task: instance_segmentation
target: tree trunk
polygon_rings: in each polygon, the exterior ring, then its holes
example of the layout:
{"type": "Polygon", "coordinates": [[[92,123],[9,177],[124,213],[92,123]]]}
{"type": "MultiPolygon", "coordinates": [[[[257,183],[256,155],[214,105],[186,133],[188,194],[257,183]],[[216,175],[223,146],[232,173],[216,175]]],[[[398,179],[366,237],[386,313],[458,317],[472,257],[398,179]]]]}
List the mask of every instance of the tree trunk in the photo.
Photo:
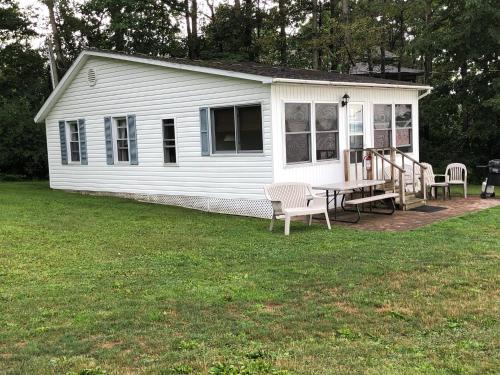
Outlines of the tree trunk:
{"type": "Polygon", "coordinates": [[[235,13],[238,18],[241,12],[241,4],[240,0],[235,0],[234,5],[235,13]]]}
{"type": "Polygon", "coordinates": [[[51,26],[52,37],[56,58],[56,63],[60,69],[64,69],[64,55],[63,55],[61,42],[55,16],[55,0],[43,0],[48,9],[50,26],[51,26]]]}
{"type": "Polygon", "coordinates": [[[260,61],[260,57],[261,51],[260,46],[260,42],[262,26],[262,17],[260,5],[260,0],[258,0],[254,3],[256,3],[255,8],[255,28],[254,49],[254,61],[260,61]]]}
{"type": "MultiPolygon", "coordinates": [[[[424,79],[425,83],[429,83],[430,79],[432,75],[432,69],[433,69],[432,65],[433,55],[432,51],[427,47],[424,56],[424,79]]],[[[426,32],[429,32],[431,21],[432,23],[432,0],[427,0],[426,4],[425,17],[426,28],[426,32]]]]}
{"type": "Polygon", "coordinates": [[[323,18],[322,20],[323,9],[323,5],[320,0],[318,7],[318,28],[317,33],[318,37],[317,38],[318,42],[316,46],[317,47],[318,55],[318,63],[319,69],[322,69],[322,63],[323,59],[322,54],[323,56],[322,39],[322,26],[323,18]]]}
{"type": "Polygon", "coordinates": [[[350,62],[351,58],[349,49],[351,44],[351,36],[349,28],[349,0],[342,0],[342,18],[344,26],[345,31],[344,38],[344,44],[346,51],[346,57],[344,60],[344,68],[345,72],[349,73],[350,62]]]}
{"type": "Polygon", "coordinates": [[[370,46],[367,51],[367,55],[368,65],[369,76],[372,76],[373,74],[373,62],[372,53],[372,49],[370,46]]]}
{"type": "Polygon", "coordinates": [[[330,36],[329,34],[330,40],[329,48],[330,50],[331,60],[330,69],[333,70],[337,70],[337,62],[335,58],[336,47],[335,44],[335,32],[334,21],[336,16],[335,5],[335,1],[331,0],[330,3],[330,36]]]}
{"type": "Polygon", "coordinates": [[[256,61],[257,52],[255,46],[253,29],[255,25],[255,21],[253,9],[254,9],[253,0],[245,0],[243,10],[243,19],[242,17],[243,25],[243,46],[248,52],[248,57],[249,61],[256,61]]]}
{"type": "Polygon", "coordinates": [[[210,19],[213,23],[215,19],[215,17],[214,3],[213,1],[211,2],[208,0],[206,2],[208,7],[210,11],[210,19]]]}
{"type": "Polygon", "coordinates": [[[286,28],[287,23],[286,14],[286,0],[279,0],[278,4],[279,8],[279,20],[280,28],[279,43],[280,61],[280,65],[283,67],[287,66],[287,51],[286,28]]]}
{"type": "Polygon", "coordinates": [[[386,77],[385,70],[385,61],[386,57],[385,53],[386,33],[386,15],[385,0],[383,0],[382,3],[382,30],[381,34],[380,53],[380,60],[381,58],[380,67],[381,77],[384,78],[386,77]]]}
{"type": "Polygon", "coordinates": [[[187,33],[187,39],[188,55],[189,59],[192,59],[192,39],[190,21],[190,19],[189,0],[184,0],[184,8],[185,18],[187,33]]]}
{"type": "Polygon", "coordinates": [[[198,7],[197,0],[191,0],[191,9],[190,13],[191,19],[191,33],[193,53],[192,59],[199,59],[200,49],[198,34],[198,7]]]}
{"type": "Polygon", "coordinates": [[[312,0],[312,40],[313,46],[312,57],[312,61],[313,69],[317,70],[319,65],[319,58],[317,44],[318,21],[318,7],[317,0],[312,0]]]}
{"type": "Polygon", "coordinates": [[[404,32],[405,32],[404,27],[404,10],[403,5],[401,5],[400,14],[400,50],[398,62],[398,80],[402,80],[401,66],[402,68],[402,61],[404,53],[404,47],[405,43],[404,32]]]}

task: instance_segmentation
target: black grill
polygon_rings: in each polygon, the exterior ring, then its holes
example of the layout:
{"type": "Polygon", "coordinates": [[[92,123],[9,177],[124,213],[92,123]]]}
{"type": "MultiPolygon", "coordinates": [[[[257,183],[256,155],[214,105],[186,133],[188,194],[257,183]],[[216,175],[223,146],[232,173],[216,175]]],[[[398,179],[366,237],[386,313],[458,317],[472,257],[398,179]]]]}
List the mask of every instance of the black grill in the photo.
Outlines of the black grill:
{"type": "Polygon", "coordinates": [[[500,159],[495,159],[489,161],[487,165],[477,166],[478,168],[482,168],[483,170],[487,170],[487,176],[485,181],[482,186],[481,197],[484,198],[494,197],[495,195],[493,190],[493,186],[500,186],[500,159]],[[492,187],[491,189],[488,187],[492,187]]]}
{"type": "Polygon", "coordinates": [[[487,184],[491,186],[491,185],[496,186],[500,186],[500,159],[493,159],[495,160],[490,160],[487,166],[488,167],[488,171],[487,184]]]}

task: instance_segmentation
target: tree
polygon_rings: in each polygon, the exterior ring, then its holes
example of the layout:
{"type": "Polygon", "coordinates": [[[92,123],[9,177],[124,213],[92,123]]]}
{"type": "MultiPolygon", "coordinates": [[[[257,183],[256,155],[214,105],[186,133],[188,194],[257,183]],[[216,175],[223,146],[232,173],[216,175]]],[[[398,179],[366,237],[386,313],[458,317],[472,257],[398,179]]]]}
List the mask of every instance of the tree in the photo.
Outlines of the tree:
{"type": "Polygon", "coordinates": [[[33,29],[27,14],[20,10],[16,2],[10,1],[4,1],[4,6],[0,8],[0,16],[3,21],[0,27],[0,174],[7,174],[26,175],[32,177],[44,177],[47,173],[46,147],[44,129],[43,125],[34,124],[33,118],[49,91],[49,79],[44,59],[39,52],[31,48],[29,42],[36,34],[33,29]]]}
{"type": "Polygon", "coordinates": [[[176,0],[143,0],[139,1],[129,0],[89,0],[79,8],[83,22],[81,33],[86,42],[85,44],[91,47],[109,49],[134,53],[151,54],[157,56],[181,56],[185,54],[183,42],[179,36],[180,32],[179,21],[185,10],[184,3],[176,0]]]}
{"type": "Polygon", "coordinates": [[[287,51],[287,41],[286,28],[288,23],[287,20],[287,11],[286,4],[285,0],[278,0],[278,17],[279,31],[280,29],[278,42],[279,58],[279,62],[281,66],[287,66],[288,62],[287,51]]]}
{"type": "Polygon", "coordinates": [[[198,7],[197,0],[185,0],[184,2],[186,27],[187,29],[187,37],[188,57],[191,59],[198,59],[200,56],[200,43],[198,35],[198,7]]]}
{"type": "MultiPolygon", "coordinates": [[[[434,87],[434,92],[421,102],[422,148],[423,157],[444,164],[452,160],[461,161],[468,165],[471,172],[475,172],[474,166],[498,156],[500,148],[500,108],[498,100],[498,81],[500,40],[496,26],[500,23],[500,14],[494,0],[485,0],[457,2],[449,0],[432,2],[432,34],[418,32],[412,44],[419,56],[427,56],[427,46],[432,46],[432,74],[428,79],[434,87]]],[[[428,2],[421,3],[423,12],[428,13],[428,2]]],[[[420,25],[419,30],[428,29],[429,24],[420,25]]],[[[430,63],[424,59],[425,65],[430,63]]]]}

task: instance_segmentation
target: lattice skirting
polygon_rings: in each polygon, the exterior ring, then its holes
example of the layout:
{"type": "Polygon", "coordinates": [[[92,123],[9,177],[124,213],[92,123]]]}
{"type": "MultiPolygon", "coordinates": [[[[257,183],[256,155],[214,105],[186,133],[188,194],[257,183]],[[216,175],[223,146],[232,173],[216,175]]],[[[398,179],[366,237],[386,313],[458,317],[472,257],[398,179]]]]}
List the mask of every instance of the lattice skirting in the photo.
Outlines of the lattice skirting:
{"type": "Polygon", "coordinates": [[[218,198],[197,196],[168,195],[148,194],[124,193],[84,191],[77,191],[83,194],[106,196],[112,196],[137,200],[144,202],[168,205],[184,207],[209,212],[245,216],[264,218],[272,218],[272,207],[269,201],[265,200],[235,199],[218,198]]]}

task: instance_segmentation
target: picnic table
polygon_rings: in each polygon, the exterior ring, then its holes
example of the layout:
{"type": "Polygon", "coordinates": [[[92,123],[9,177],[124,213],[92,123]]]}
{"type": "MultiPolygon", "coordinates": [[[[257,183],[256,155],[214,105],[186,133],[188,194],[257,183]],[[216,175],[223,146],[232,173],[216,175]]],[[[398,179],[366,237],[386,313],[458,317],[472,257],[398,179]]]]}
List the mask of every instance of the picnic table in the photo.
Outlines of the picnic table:
{"type": "MultiPolygon", "coordinates": [[[[327,211],[329,212],[330,208],[330,204],[333,200],[334,205],[333,213],[333,217],[331,220],[344,222],[355,223],[359,221],[360,215],[359,205],[367,203],[371,203],[378,200],[392,199],[398,195],[394,193],[389,193],[378,196],[373,196],[374,187],[378,185],[383,185],[387,182],[384,180],[356,180],[313,186],[313,189],[318,190],[324,190],[326,194],[326,199],[327,211]],[[357,191],[361,192],[362,198],[351,200],[344,203],[355,205],[358,215],[356,221],[337,219],[337,199],[339,195],[343,195],[351,193],[357,191]],[[368,197],[365,197],[365,189],[368,189],[368,197]],[[331,197],[331,193],[333,193],[333,199],[331,197]]],[[[343,203],[342,205],[343,209],[347,211],[352,211],[345,209],[343,203]]],[[[392,213],[394,212],[394,204],[392,213]]]]}

